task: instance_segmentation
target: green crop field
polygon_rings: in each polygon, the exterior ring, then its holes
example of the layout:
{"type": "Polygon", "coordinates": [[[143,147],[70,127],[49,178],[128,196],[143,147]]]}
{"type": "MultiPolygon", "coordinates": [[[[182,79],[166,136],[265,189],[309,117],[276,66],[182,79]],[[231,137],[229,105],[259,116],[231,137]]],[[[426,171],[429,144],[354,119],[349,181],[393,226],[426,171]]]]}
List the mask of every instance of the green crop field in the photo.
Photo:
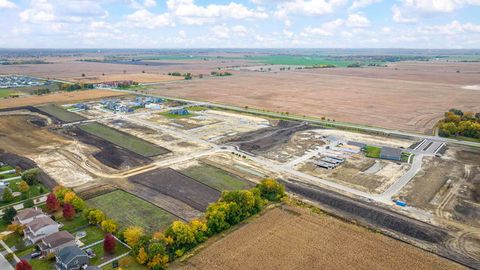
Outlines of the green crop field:
{"type": "Polygon", "coordinates": [[[62,108],[52,104],[48,104],[48,105],[39,106],[36,108],[66,123],[76,122],[85,120],[85,118],[77,114],[68,111],[62,108]]]}
{"type": "Polygon", "coordinates": [[[110,218],[117,220],[121,230],[129,226],[140,226],[150,233],[157,231],[169,225],[176,217],[162,209],[150,203],[122,190],[118,190],[93,198],[87,201],[87,204],[92,207],[100,209],[110,218]]]}
{"type": "Polygon", "coordinates": [[[248,188],[249,184],[245,181],[234,175],[215,167],[205,164],[201,165],[192,167],[186,169],[182,171],[182,173],[202,183],[220,191],[229,190],[236,190],[248,188]]]}
{"type": "Polygon", "coordinates": [[[346,67],[351,64],[356,63],[352,61],[332,60],[326,59],[321,57],[309,56],[294,56],[272,55],[274,56],[269,56],[249,57],[245,59],[253,60],[261,62],[265,64],[282,65],[293,65],[304,66],[325,65],[333,65],[337,67],[346,67]]]}
{"type": "Polygon", "coordinates": [[[80,129],[93,135],[101,138],[126,149],[136,153],[145,157],[151,157],[165,154],[169,152],[168,150],[164,148],[134,136],[127,133],[122,132],[107,126],[96,123],[90,123],[83,125],[79,126],[80,129]]]}
{"type": "Polygon", "coordinates": [[[11,91],[6,89],[0,89],[0,98],[4,98],[9,96],[11,93],[11,91]]]}
{"type": "Polygon", "coordinates": [[[374,158],[380,158],[381,148],[372,146],[366,146],[365,149],[365,154],[367,157],[374,158]]]}
{"type": "Polygon", "coordinates": [[[173,119],[187,118],[196,115],[192,113],[190,113],[186,115],[181,115],[171,114],[171,113],[167,111],[168,112],[163,112],[159,114],[162,115],[168,118],[173,119]]]}

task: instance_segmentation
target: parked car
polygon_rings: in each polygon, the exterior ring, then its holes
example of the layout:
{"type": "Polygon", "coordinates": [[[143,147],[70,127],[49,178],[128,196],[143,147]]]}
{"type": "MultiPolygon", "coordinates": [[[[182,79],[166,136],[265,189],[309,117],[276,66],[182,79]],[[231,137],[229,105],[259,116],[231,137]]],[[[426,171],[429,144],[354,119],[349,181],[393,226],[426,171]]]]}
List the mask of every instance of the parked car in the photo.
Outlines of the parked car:
{"type": "Polygon", "coordinates": [[[86,253],[89,258],[93,258],[97,256],[96,255],[91,248],[89,248],[85,250],[86,253]]]}
{"type": "Polygon", "coordinates": [[[30,255],[32,259],[35,258],[39,257],[43,254],[39,251],[36,251],[34,252],[30,255]]]}

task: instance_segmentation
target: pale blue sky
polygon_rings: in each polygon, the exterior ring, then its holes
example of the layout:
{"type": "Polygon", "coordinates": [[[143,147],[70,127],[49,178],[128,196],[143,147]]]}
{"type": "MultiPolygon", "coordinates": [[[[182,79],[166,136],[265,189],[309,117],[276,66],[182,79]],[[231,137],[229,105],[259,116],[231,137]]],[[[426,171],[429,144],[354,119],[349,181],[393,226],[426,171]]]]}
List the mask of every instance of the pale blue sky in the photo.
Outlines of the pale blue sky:
{"type": "Polygon", "coordinates": [[[143,0],[0,0],[0,47],[7,48],[207,48],[244,48],[248,47],[267,48],[346,48],[480,48],[480,0],[230,0],[169,0],[165,1],[143,0]]]}

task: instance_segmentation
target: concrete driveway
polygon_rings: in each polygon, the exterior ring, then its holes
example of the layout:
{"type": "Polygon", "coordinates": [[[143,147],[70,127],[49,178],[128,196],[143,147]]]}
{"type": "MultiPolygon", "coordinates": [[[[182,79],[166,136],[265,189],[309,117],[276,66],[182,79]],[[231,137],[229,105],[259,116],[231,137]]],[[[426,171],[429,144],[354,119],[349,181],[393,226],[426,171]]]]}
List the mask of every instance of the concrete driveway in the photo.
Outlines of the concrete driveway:
{"type": "Polygon", "coordinates": [[[1,253],[0,254],[0,269],[5,270],[14,270],[14,269],[1,253]]]}

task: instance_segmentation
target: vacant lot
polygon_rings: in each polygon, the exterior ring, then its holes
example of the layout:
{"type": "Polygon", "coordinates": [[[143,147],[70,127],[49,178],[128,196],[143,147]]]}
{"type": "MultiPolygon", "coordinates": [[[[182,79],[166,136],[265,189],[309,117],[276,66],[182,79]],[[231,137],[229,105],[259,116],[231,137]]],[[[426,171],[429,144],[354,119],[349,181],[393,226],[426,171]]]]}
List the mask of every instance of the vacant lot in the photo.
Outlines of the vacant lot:
{"type": "Polygon", "coordinates": [[[122,95],[122,93],[105,90],[88,90],[84,91],[68,92],[56,93],[39,96],[27,96],[18,98],[10,99],[0,99],[0,108],[12,108],[24,106],[35,105],[50,103],[55,103],[60,104],[64,103],[75,102],[84,100],[97,99],[107,97],[118,96],[122,95]]]}
{"type": "Polygon", "coordinates": [[[328,216],[314,214],[298,208],[287,207],[285,208],[276,208],[267,212],[257,220],[247,224],[207,247],[182,265],[176,265],[178,269],[314,269],[461,269],[465,269],[454,263],[409,245],[328,216]]]}
{"type": "Polygon", "coordinates": [[[142,185],[185,203],[186,204],[199,211],[205,211],[209,204],[217,200],[220,196],[220,192],[191,178],[169,168],[164,169],[158,169],[143,173],[129,178],[130,181],[136,184],[142,185]]]}
{"type": "Polygon", "coordinates": [[[2,115],[0,118],[0,149],[13,153],[21,155],[25,155],[38,154],[51,147],[59,147],[67,145],[69,143],[66,139],[51,132],[45,128],[40,128],[30,122],[34,119],[42,119],[36,116],[20,115],[2,115]]]}
{"type": "MultiPolygon", "coordinates": [[[[439,83],[443,80],[425,82],[411,79],[407,76],[404,80],[388,78],[374,78],[346,75],[326,74],[319,71],[291,71],[278,73],[244,72],[239,72],[227,78],[188,81],[171,84],[158,85],[150,92],[167,96],[178,97],[222,103],[241,107],[260,108],[278,112],[289,112],[293,114],[320,117],[324,117],[341,121],[408,131],[429,132],[437,121],[442,118],[444,112],[453,107],[457,107],[465,110],[480,111],[480,91],[463,89],[465,81],[460,84],[439,83]]],[[[473,79],[468,81],[469,85],[476,83],[473,79]]],[[[440,78],[446,74],[436,74],[440,78]]],[[[336,68],[328,72],[336,72],[336,68]]],[[[416,73],[415,69],[408,72],[416,73]]],[[[375,73],[375,68],[369,71],[375,73]]]]}
{"type": "Polygon", "coordinates": [[[87,201],[88,204],[105,212],[108,217],[117,220],[121,230],[129,226],[140,226],[150,233],[160,230],[171,223],[175,218],[173,215],[156,206],[133,195],[121,190],[117,190],[112,192],[96,197],[87,201]]]}
{"type": "Polygon", "coordinates": [[[167,149],[161,147],[131,135],[109,127],[96,123],[89,123],[81,126],[80,125],[80,129],[93,135],[99,137],[119,146],[145,157],[151,157],[165,154],[169,152],[167,149]]]}
{"type": "Polygon", "coordinates": [[[229,190],[235,190],[244,189],[248,187],[249,183],[232,174],[207,164],[203,164],[199,166],[193,166],[186,169],[181,172],[188,176],[193,178],[198,181],[215,189],[220,191],[229,190]]]}
{"type": "Polygon", "coordinates": [[[66,123],[76,122],[80,121],[85,120],[85,118],[77,114],[68,111],[64,109],[53,104],[50,104],[46,105],[36,107],[40,110],[44,112],[66,123]]]}

